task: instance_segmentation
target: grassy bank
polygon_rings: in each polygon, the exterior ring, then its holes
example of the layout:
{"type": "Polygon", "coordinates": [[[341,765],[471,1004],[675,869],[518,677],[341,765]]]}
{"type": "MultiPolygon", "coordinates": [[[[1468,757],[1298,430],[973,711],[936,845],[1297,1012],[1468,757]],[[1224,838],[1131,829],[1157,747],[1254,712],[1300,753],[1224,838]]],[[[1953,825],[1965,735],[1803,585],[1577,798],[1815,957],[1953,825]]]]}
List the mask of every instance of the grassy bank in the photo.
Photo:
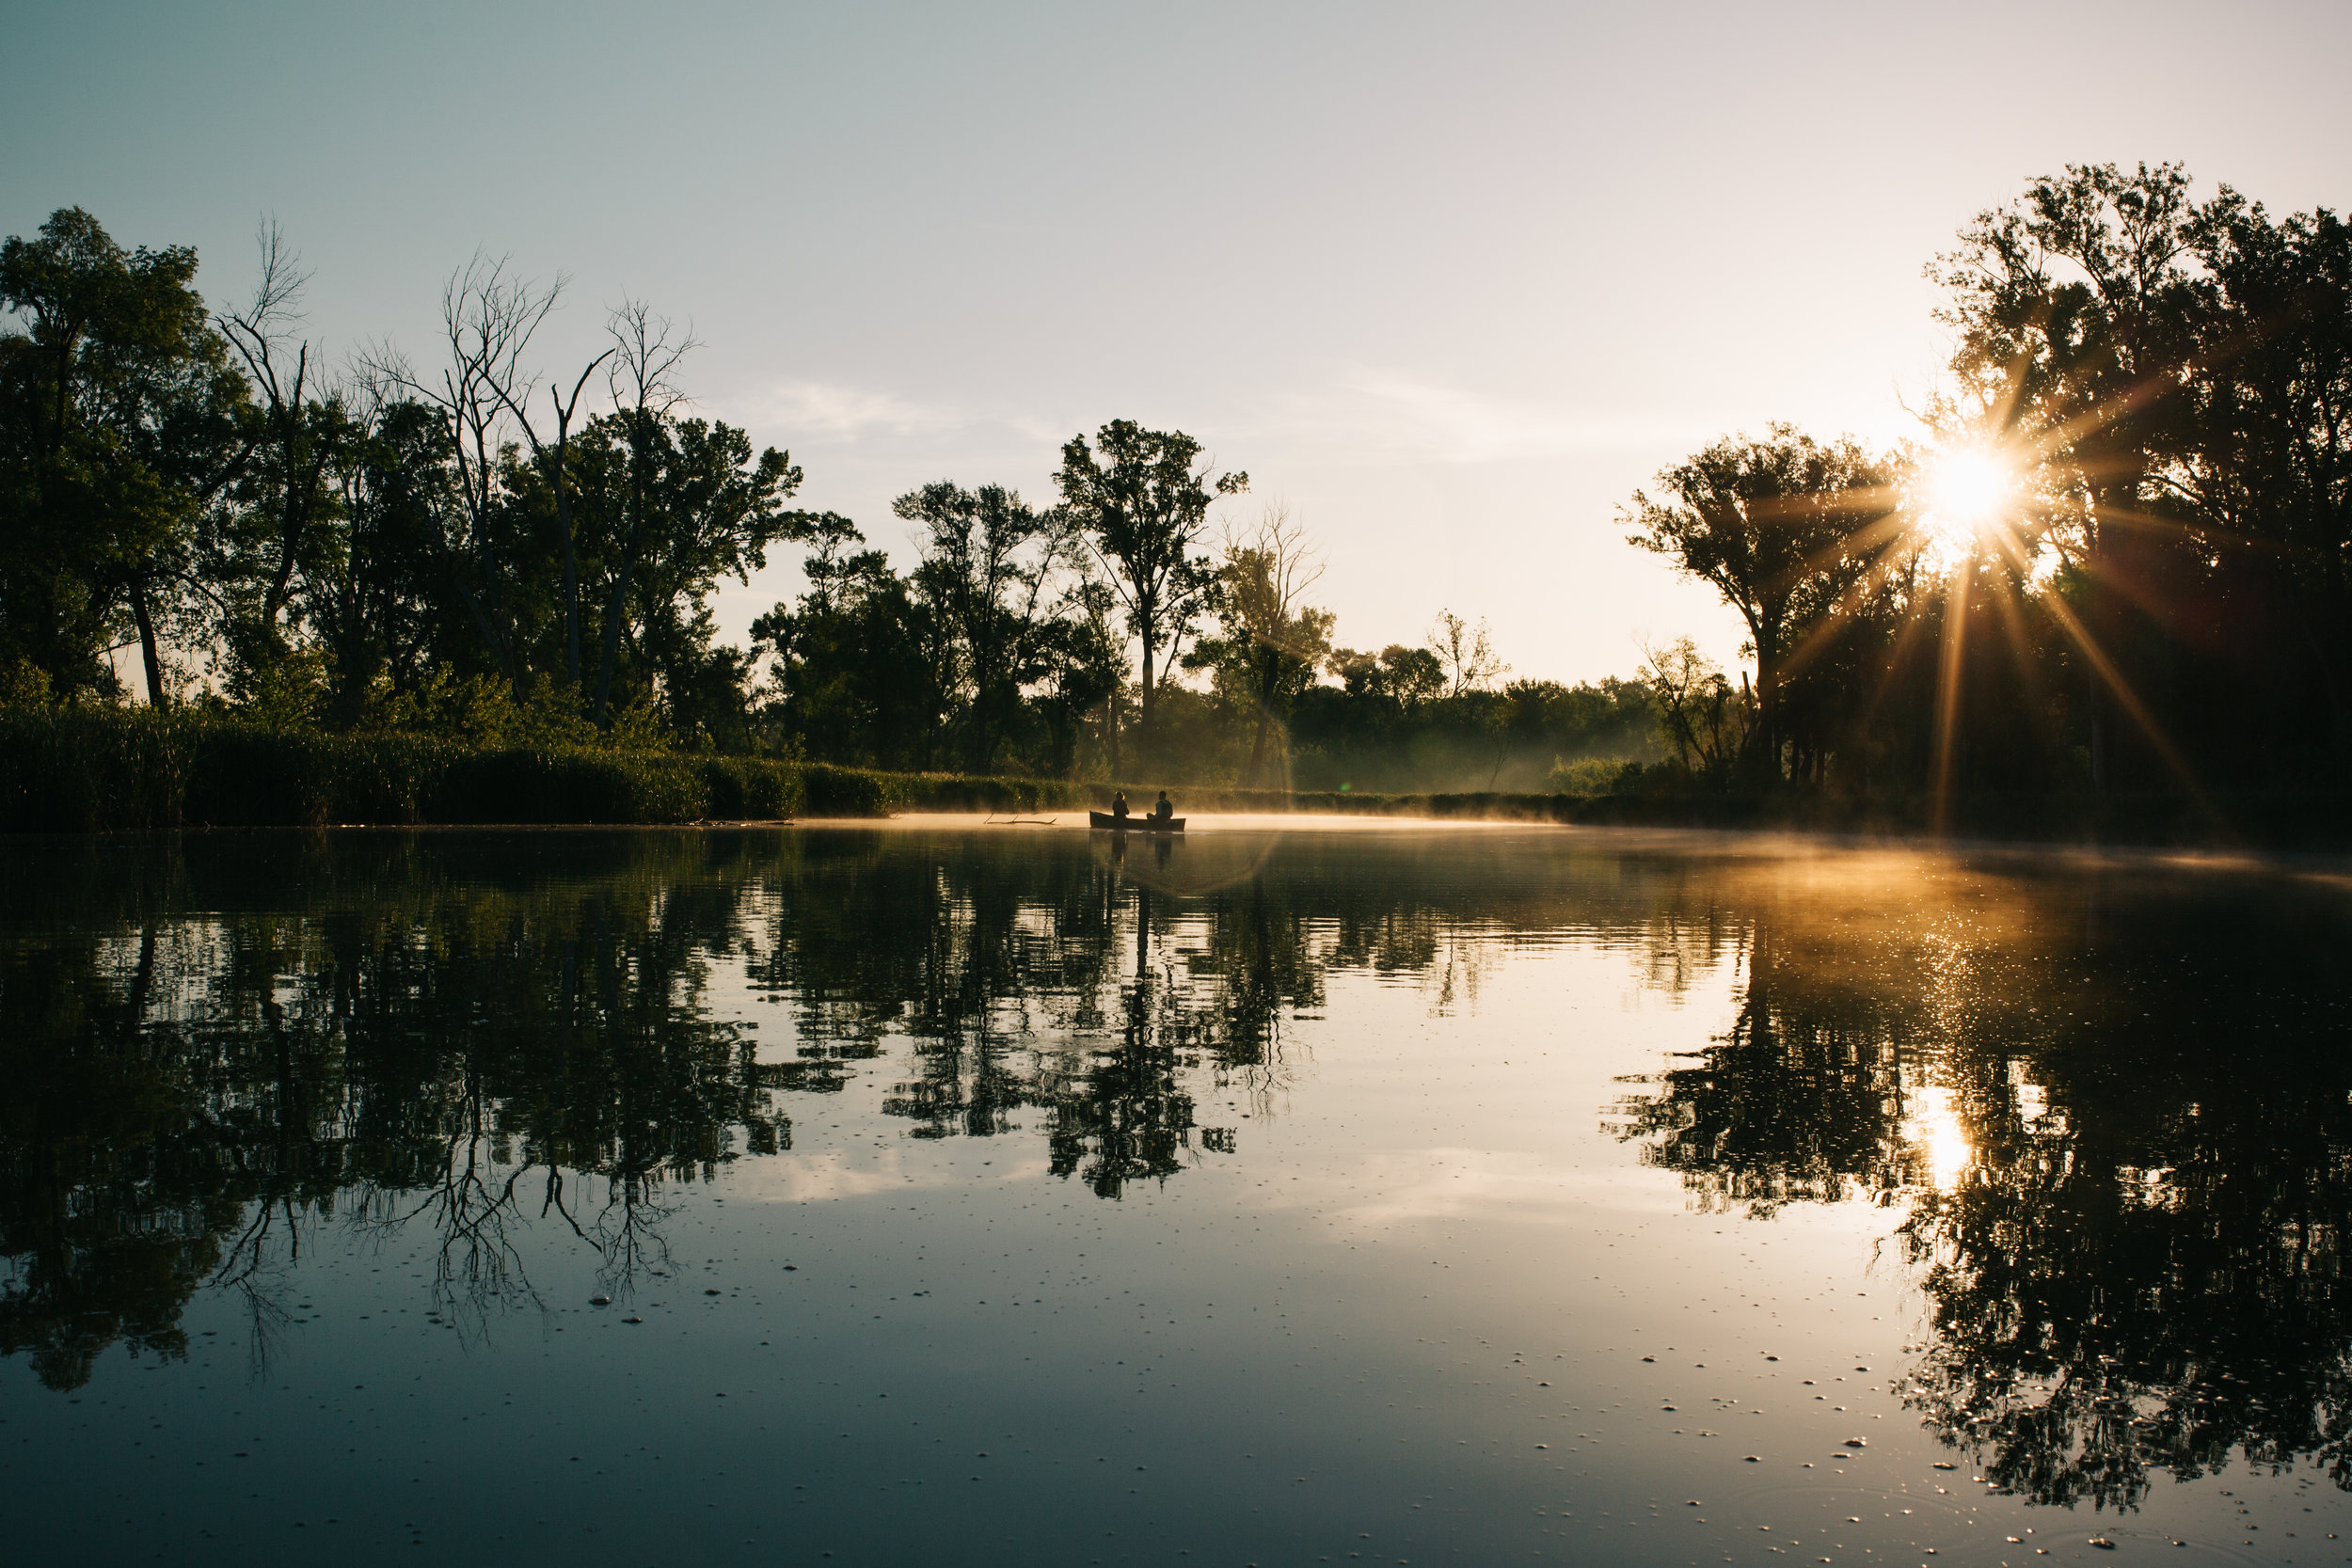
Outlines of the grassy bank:
{"type": "Polygon", "coordinates": [[[1106,798],[1107,788],[1065,782],[899,774],[753,758],[570,748],[484,749],[411,734],[333,735],[229,722],[189,714],[135,709],[0,709],[0,832],[93,832],[269,826],[526,824],[662,824],[811,816],[880,816],[905,811],[1031,812],[1073,809],[1106,798]]]}
{"type": "MultiPolygon", "coordinates": [[[[1102,805],[1111,786],[1062,781],[893,773],[760,759],[578,749],[484,750],[413,735],[335,736],[138,710],[0,710],[0,832],[83,832],[272,826],[477,824],[662,824],[811,816],[880,816],[901,812],[1055,813],[1102,805]]],[[[1598,795],[1291,793],[1186,786],[1176,791],[1185,813],[1284,812],[1905,835],[1937,832],[2000,840],[2334,849],[2352,847],[2352,798],[2340,794],[2235,795],[2201,800],[2172,795],[1968,795],[1938,806],[1929,798],[1853,798],[1795,793],[1598,795]]],[[[1134,784],[1130,798],[1148,801],[1153,786],[1134,784]]]]}

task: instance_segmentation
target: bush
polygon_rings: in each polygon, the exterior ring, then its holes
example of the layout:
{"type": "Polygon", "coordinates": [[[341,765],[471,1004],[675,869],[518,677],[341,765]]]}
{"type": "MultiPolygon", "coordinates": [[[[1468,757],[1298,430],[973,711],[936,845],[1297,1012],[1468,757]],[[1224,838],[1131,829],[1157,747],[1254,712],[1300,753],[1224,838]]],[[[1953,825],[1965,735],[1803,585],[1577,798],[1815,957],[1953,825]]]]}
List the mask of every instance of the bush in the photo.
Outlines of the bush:
{"type": "Polygon", "coordinates": [[[1587,757],[1566,762],[1556,762],[1548,776],[1547,788],[1552,795],[1595,796],[1629,793],[1636,786],[1644,771],[1643,763],[1622,758],[1587,757]]]}

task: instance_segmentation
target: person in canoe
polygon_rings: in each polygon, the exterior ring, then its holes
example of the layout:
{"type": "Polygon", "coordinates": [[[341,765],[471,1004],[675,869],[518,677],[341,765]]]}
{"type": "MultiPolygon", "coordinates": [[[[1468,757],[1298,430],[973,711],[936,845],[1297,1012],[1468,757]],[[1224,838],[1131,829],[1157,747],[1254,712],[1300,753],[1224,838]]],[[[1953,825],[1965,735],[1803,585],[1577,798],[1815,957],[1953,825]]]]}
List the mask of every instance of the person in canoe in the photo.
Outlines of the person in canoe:
{"type": "Polygon", "coordinates": [[[1173,816],[1172,801],[1164,788],[1159,794],[1152,815],[1156,818],[1164,821],[1173,816]]]}
{"type": "Polygon", "coordinates": [[[1130,807],[1122,789],[1115,792],[1110,814],[1115,818],[1124,818],[1130,816],[1130,807]]]}

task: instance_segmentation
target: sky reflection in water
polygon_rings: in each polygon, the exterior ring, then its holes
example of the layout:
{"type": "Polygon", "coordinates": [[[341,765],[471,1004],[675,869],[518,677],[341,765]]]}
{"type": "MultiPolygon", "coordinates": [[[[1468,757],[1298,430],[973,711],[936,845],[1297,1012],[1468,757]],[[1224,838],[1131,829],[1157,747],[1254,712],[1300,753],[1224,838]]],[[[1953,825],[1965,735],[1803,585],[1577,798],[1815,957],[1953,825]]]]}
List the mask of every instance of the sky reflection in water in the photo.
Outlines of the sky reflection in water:
{"type": "Polygon", "coordinates": [[[1048,829],[941,825],[782,832],[262,835],[7,850],[0,920],[0,1448],[25,1559],[224,1560],[283,1553],[617,1561],[1322,1562],[2026,1560],[2189,1542],[2177,1560],[2352,1560],[2352,1319],[2341,1258],[2352,1188],[2344,889],[2317,877],[2011,854],[1962,859],[1532,830],[1206,832],[1154,847],[1048,829]]]}

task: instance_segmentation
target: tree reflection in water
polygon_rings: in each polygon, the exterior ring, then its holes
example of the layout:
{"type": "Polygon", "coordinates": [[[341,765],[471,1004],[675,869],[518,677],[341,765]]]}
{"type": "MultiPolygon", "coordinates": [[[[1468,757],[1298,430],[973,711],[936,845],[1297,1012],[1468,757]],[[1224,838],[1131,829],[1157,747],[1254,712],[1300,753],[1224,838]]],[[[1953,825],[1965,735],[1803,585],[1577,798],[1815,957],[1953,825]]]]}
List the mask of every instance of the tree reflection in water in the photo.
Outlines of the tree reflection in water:
{"type": "Polygon", "coordinates": [[[538,1304],[527,1264],[550,1234],[591,1249],[613,1295],[669,1267],[663,1227],[686,1187],[733,1161],[790,1151],[795,1097],[834,1095],[880,1068],[882,1108],[918,1140],[1019,1135],[1042,1145],[1051,1172],[1110,1199],[1236,1146],[1236,1129],[1200,1124],[1210,1098],[1277,1109],[1301,1064],[1291,1021],[1321,1010],[1339,974],[1412,983],[1437,1013],[1458,1006],[1516,942],[1572,939],[1630,953],[1642,983],[1687,992],[1730,978],[1729,1023],[1707,1049],[1628,1087],[1612,1125],[1707,1205],[1767,1219],[1792,1203],[1882,1203],[1932,1317],[1906,1395],[1996,1482],[2043,1501],[2133,1505],[2156,1475],[2315,1458],[2352,1486],[2352,1336],[2342,1251],[2352,1207],[2352,1072],[2339,891],[2205,874],[2190,892],[2146,871],[2034,877],[2020,863],[1576,851],[1470,833],[1444,841],[1294,836],[1271,858],[1231,836],[1112,855],[1100,840],[1008,830],[979,834],[902,832],[262,835],[160,846],[14,850],[0,866],[0,1341],[53,1387],[79,1386],[104,1348],[184,1355],[183,1309],[208,1287],[244,1301],[257,1357],[302,1309],[291,1264],[330,1224],[384,1243],[428,1235],[434,1305],[470,1333],[538,1304]]]}
{"type": "Polygon", "coordinates": [[[469,1333],[537,1305],[523,1232],[552,1224],[598,1254],[601,1283],[617,1296],[669,1265],[662,1229],[680,1188],[736,1160],[791,1148],[787,1095],[835,1093],[893,1037],[914,1070],[883,1102],[917,1137],[997,1136],[1038,1116],[1053,1171],[1113,1198],[1136,1180],[1167,1180],[1204,1148],[1232,1149],[1231,1129],[1196,1129],[1191,1074],[1263,1096],[1280,1078],[1283,1011],[1320,1004],[1323,968],[1282,883],[1247,859],[1188,890],[1166,843],[1138,863],[1110,863],[1082,839],[930,840],[903,834],[550,833],[516,836],[360,834],[15,852],[0,872],[0,1354],[24,1354],[51,1386],[79,1386],[106,1345],[183,1356],[183,1310],[200,1289],[233,1290],[246,1304],[257,1360],[296,1313],[290,1267],[323,1224],[383,1243],[428,1230],[434,1307],[469,1333]],[[790,1006],[771,1037],[709,994],[720,974],[790,1006]],[[1179,911],[1204,938],[1169,942],[1179,911]]]}
{"type": "Polygon", "coordinates": [[[2310,1459],[2352,1489],[2352,1309],[2344,1252],[2352,1212],[2352,1076],[2341,893],[2269,880],[2186,891],[2149,874],[2042,880],[1979,871],[1886,899],[1859,918],[1839,900],[1760,875],[1721,889],[1739,920],[1722,934],[1721,957],[1740,966],[1734,1022],[1708,1050],[1653,1078],[1617,1106],[1620,1135],[1642,1141],[1645,1161],[1677,1171],[1700,1202],[1766,1217],[1787,1203],[1865,1199],[1899,1210],[1896,1242],[1925,1291],[1932,1326],[1903,1392],[1909,1403],[1998,1485],[2046,1503],[2134,1507],[2158,1474],[2192,1478],[2231,1461],[2280,1468],[2310,1459]]]}

